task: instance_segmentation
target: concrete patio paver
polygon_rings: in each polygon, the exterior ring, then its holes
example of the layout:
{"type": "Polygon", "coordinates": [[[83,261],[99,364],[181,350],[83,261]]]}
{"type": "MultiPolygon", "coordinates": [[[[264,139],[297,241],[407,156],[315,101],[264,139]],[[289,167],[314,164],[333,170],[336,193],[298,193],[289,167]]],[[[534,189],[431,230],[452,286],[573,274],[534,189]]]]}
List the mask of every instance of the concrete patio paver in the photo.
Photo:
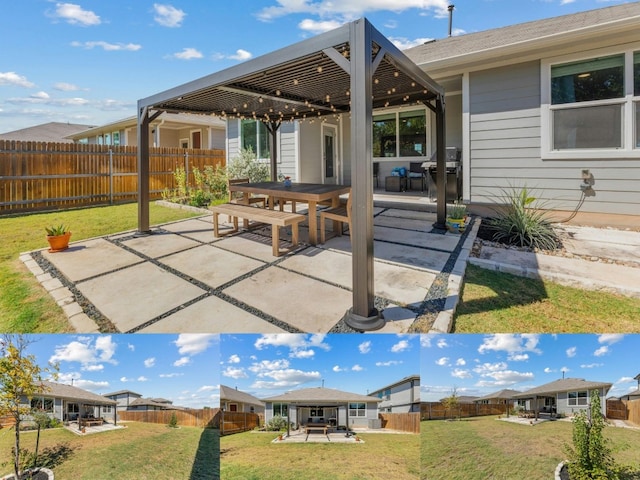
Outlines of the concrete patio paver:
{"type": "Polygon", "coordinates": [[[141,326],[146,322],[191,300],[204,294],[205,291],[153,264],[147,262],[113,272],[109,274],[78,283],[77,287],[80,291],[101,313],[107,317],[119,331],[126,332],[141,326]]]}

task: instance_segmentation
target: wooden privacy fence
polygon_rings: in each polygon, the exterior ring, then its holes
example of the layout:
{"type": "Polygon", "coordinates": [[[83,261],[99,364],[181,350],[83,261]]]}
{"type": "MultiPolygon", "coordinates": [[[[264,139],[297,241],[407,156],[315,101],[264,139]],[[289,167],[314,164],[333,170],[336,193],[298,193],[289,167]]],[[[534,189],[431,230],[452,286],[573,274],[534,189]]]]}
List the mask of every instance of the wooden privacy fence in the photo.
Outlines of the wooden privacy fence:
{"type": "Polygon", "coordinates": [[[611,419],[626,420],[639,426],[640,426],[640,399],[636,400],[628,400],[608,399],[606,402],[606,414],[607,418],[611,419]]]}
{"type": "Polygon", "coordinates": [[[252,430],[260,426],[260,416],[255,413],[223,411],[220,416],[220,435],[227,435],[252,430]]]}
{"type": "Polygon", "coordinates": [[[381,421],[381,425],[383,429],[395,430],[412,433],[420,433],[420,414],[416,412],[411,413],[379,413],[378,417],[381,421]]]}
{"type": "MultiPolygon", "coordinates": [[[[27,142],[0,140],[0,214],[27,211],[51,210],[87,206],[133,202],[137,200],[137,147],[61,143],[27,142]]],[[[160,198],[163,190],[176,188],[173,171],[182,166],[193,181],[193,168],[203,171],[205,166],[225,166],[225,151],[158,147],[150,149],[150,199],[160,198]]]]}
{"type": "Polygon", "coordinates": [[[175,414],[179,425],[183,426],[200,427],[208,427],[213,428],[217,426],[215,420],[216,415],[219,411],[218,407],[209,409],[189,410],[164,410],[142,411],[118,411],[118,421],[133,421],[149,423],[166,424],[168,425],[173,414],[175,414]]]}
{"type": "Polygon", "coordinates": [[[462,418],[479,416],[498,415],[506,414],[507,404],[487,404],[465,403],[460,404],[452,409],[446,409],[442,403],[438,402],[423,402],[421,405],[421,420],[447,419],[452,418],[462,418]]]}

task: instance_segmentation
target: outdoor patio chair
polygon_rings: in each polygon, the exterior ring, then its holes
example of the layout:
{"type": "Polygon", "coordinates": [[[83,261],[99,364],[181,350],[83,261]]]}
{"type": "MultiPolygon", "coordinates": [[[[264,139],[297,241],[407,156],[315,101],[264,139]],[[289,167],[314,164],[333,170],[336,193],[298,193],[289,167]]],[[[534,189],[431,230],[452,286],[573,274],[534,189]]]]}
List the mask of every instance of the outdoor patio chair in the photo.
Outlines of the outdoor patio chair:
{"type": "Polygon", "coordinates": [[[344,226],[344,222],[348,224],[349,230],[351,230],[351,208],[352,200],[351,189],[348,194],[346,205],[340,205],[342,206],[327,209],[320,212],[320,223],[321,243],[325,244],[325,230],[326,226],[325,224],[327,219],[333,220],[339,222],[339,228],[336,235],[342,235],[344,226]]]}
{"type": "Polygon", "coordinates": [[[418,190],[414,187],[415,183],[420,185],[420,190],[424,191],[426,187],[427,179],[426,174],[426,170],[422,166],[422,162],[410,162],[409,175],[409,188],[412,190],[418,190]]]}
{"type": "MultiPolygon", "coordinates": [[[[243,196],[242,192],[231,192],[228,187],[229,197],[229,203],[241,204],[245,204],[244,196],[243,196]]],[[[263,208],[266,208],[267,204],[267,197],[249,197],[248,201],[249,205],[261,203],[263,208]]],[[[238,184],[249,183],[249,178],[238,178],[234,179],[227,179],[227,187],[238,184]]],[[[227,221],[231,222],[231,217],[229,216],[227,221]]]]}

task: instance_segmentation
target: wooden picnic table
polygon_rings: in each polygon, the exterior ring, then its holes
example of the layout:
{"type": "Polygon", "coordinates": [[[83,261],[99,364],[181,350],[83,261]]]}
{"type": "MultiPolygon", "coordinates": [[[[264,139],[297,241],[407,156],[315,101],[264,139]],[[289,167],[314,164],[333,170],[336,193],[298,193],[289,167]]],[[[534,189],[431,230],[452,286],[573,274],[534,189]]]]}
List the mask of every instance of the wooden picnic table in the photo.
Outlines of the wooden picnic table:
{"type": "Polygon", "coordinates": [[[325,436],[326,434],[327,436],[327,431],[329,427],[327,424],[318,424],[310,423],[305,426],[305,431],[307,435],[312,431],[315,430],[321,430],[325,436]]]}
{"type": "MultiPolygon", "coordinates": [[[[251,194],[266,195],[269,197],[269,205],[272,210],[274,207],[274,199],[279,199],[297,202],[303,202],[308,204],[309,238],[309,243],[314,246],[317,245],[317,232],[318,228],[317,209],[317,203],[331,201],[331,207],[335,207],[339,206],[340,200],[340,195],[348,193],[351,187],[344,185],[312,184],[313,183],[292,183],[291,186],[286,187],[283,182],[259,182],[255,183],[249,183],[228,185],[231,192],[243,192],[246,202],[251,194]]],[[[337,222],[334,222],[334,229],[337,228],[337,222]]]]}

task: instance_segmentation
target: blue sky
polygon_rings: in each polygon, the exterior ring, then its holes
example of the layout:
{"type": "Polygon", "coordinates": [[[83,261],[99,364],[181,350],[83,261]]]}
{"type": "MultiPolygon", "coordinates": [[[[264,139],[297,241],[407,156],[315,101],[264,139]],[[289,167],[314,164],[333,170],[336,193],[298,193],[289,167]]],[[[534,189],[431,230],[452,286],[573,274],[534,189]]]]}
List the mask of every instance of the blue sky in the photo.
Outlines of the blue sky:
{"type": "Polygon", "coordinates": [[[408,376],[419,373],[420,339],[418,335],[389,335],[333,334],[325,335],[285,334],[267,334],[263,335],[222,335],[220,347],[220,383],[249,393],[259,398],[264,398],[281,394],[290,390],[323,386],[354,393],[367,394],[408,376]]]}
{"type": "Polygon", "coordinates": [[[565,378],[582,378],[586,380],[607,382],[614,384],[607,396],[619,396],[637,388],[637,381],[632,378],[640,373],[640,364],[637,360],[640,347],[640,335],[550,334],[534,335],[499,334],[495,335],[458,334],[454,335],[424,335],[421,340],[421,401],[437,401],[449,395],[455,387],[458,395],[481,396],[504,389],[524,390],[562,378],[564,372],[565,378]]]}
{"type": "Polygon", "coordinates": [[[26,353],[34,355],[39,365],[45,368],[50,361],[59,364],[59,375],[58,382],[72,385],[100,394],[123,390],[131,390],[145,397],[162,397],[173,401],[174,405],[193,408],[219,407],[219,378],[217,364],[219,357],[219,336],[186,334],[176,335],[155,334],[79,335],[49,334],[45,335],[24,335],[31,342],[26,353]]]}
{"type": "MultiPolygon", "coordinates": [[[[0,54],[0,133],[53,121],[97,125],[133,116],[137,100],[288,45],[364,16],[402,49],[448,35],[448,0],[258,0],[211,1],[195,0],[168,1],[76,0],[69,2],[50,0],[21,0],[11,4],[11,12],[0,16],[2,47],[0,54]]],[[[454,0],[453,33],[457,35],[623,3],[616,0],[454,0]]]]}

